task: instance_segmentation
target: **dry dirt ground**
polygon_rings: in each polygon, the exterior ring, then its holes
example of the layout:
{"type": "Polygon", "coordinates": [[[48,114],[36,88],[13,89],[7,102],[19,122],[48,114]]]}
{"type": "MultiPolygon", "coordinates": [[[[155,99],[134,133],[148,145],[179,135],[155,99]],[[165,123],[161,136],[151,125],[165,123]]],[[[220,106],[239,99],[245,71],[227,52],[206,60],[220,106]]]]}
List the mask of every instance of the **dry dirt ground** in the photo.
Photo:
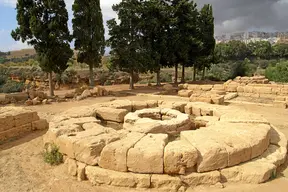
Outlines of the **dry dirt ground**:
{"type": "MultiPolygon", "coordinates": [[[[91,192],[128,191],[125,189],[121,189],[93,186],[88,182],[79,182],[66,174],[65,164],[56,167],[52,167],[44,163],[42,157],[43,146],[42,137],[45,132],[37,132],[0,144],[0,192],[24,192],[28,191],[39,192],[91,192]]],[[[229,185],[222,189],[213,187],[200,187],[186,190],[192,192],[201,192],[205,191],[212,192],[272,192],[284,192],[288,191],[288,172],[287,163],[283,167],[277,179],[260,185],[238,184],[229,185]]],[[[288,138],[288,110],[270,107],[270,105],[254,104],[238,100],[228,104],[240,107],[255,113],[263,114],[270,122],[278,127],[288,138]]],[[[49,119],[54,115],[73,107],[82,106],[88,106],[95,103],[111,101],[117,97],[104,97],[100,98],[93,98],[78,102],[71,102],[40,106],[28,107],[38,112],[41,117],[49,119]]],[[[129,96],[127,97],[121,97],[116,99],[143,100],[154,99],[177,100],[186,100],[188,99],[171,96],[129,96]]],[[[139,92],[144,92],[141,88],[139,92]]],[[[134,190],[127,190],[130,191],[136,191],[134,190]]],[[[122,91],[120,89],[116,91],[122,91]]],[[[115,90],[116,88],[111,88],[115,90]]]]}

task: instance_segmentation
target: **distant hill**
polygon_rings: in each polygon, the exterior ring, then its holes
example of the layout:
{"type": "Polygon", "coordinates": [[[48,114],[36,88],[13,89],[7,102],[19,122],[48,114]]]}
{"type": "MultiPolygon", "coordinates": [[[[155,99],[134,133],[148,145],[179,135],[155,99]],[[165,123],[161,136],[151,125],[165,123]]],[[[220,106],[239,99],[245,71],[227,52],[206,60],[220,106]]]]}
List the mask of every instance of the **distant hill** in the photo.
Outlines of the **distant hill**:
{"type": "Polygon", "coordinates": [[[34,56],[36,55],[36,51],[33,49],[21,49],[23,50],[10,51],[10,54],[6,56],[7,59],[20,58],[34,56]]]}

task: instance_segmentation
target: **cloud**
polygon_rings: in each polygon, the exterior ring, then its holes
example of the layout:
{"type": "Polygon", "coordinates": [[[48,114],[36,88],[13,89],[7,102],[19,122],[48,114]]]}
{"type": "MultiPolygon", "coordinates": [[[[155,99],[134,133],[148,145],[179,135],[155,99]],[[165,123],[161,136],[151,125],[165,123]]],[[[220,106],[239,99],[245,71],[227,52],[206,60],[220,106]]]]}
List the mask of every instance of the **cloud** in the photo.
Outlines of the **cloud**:
{"type": "Polygon", "coordinates": [[[229,33],[241,31],[248,31],[257,29],[263,31],[288,31],[288,22],[285,20],[288,16],[288,0],[220,0],[196,0],[200,7],[204,4],[212,4],[215,18],[215,33],[218,34],[229,33]]]}

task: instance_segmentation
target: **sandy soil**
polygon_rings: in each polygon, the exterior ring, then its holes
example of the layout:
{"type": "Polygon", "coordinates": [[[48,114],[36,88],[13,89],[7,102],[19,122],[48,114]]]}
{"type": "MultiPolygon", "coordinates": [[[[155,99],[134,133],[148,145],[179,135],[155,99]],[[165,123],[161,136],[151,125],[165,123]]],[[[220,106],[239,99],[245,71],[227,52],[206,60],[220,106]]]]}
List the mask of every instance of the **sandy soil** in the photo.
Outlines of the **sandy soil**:
{"type": "MultiPolygon", "coordinates": [[[[37,132],[6,142],[0,146],[0,192],[31,192],[90,192],[95,191],[99,192],[114,191],[127,191],[127,189],[119,189],[93,186],[88,182],[78,182],[73,178],[67,175],[66,172],[65,165],[61,165],[56,167],[52,167],[44,163],[41,155],[43,148],[42,136],[46,133],[45,132],[37,132]]],[[[204,191],[215,192],[268,192],[272,191],[279,192],[284,192],[288,190],[288,173],[287,164],[283,167],[277,179],[260,185],[251,185],[243,184],[228,185],[223,189],[212,187],[200,187],[186,190],[192,192],[200,192],[204,191]]],[[[288,110],[274,108],[268,105],[247,104],[247,102],[241,103],[241,101],[231,102],[230,105],[237,106],[246,110],[264,115],[268,120],[279,128],[288,138],[288,110]]],[[[111,101],[117,97],[103,97],[101,98],[93,98],[78,102],[59,103],[50,105],[29,107],[28,108],[37,111],[42,118],[47,118],[48,120],[56,114],[73,107],[82,106],[88,106],[95,103],[111,101]]],[[[188,99],[169,96],[130,96],[118,98],[120,99],[141,100],[155,99],[176,100],[186,100],[188,99]]],[[[138,91],[142,93],[147,91],[138,91]]],[[[128,190],[132,191],[136,190],[128,190]]]]}

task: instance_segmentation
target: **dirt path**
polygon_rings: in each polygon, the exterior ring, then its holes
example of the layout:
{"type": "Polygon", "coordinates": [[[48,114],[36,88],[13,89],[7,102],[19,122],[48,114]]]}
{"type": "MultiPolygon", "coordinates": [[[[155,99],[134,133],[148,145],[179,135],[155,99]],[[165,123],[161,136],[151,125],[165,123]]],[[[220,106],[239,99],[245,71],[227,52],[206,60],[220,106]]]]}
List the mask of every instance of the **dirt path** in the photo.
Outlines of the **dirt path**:
{"type": "MultiPolygon", "coordinates": [[[[128,191],[112,188],[94,187],[88,182],[77,182],[75,179],[68,176],[64,165],[52,167],[44,163],[41,155],[43,148],[42,136],[46,132],[37,132],[25,136],[17,140],[10,141],[0,146],[0,192],[24,192],[28,191],[37,192],[90,192],[95,191],[99,192],[114,191],[128,191]]],[[[217,192],[221,191],[226,192],[269,192],[273,191],[278,192],[287,191],[288,187],[288,169],[286,168],[276,180],[260,185],[239,185],[241,184],[227,186],[223,189],[198,187],[194,189],[189,189],[186,191],[194,192],[201,191],[217,192]]],[[[280,109],[271,107],[236,103],[232,103],[231,106],[237,106],[252,112],[261,114],[280,129],[288,138],[288,110],[280,109]]],[[[84,100],[85,101],[63,103],[41,106],[29,107],[29,108],[38,112],[43,117],[49,119],[54,115],[73,107],[82,106],[89,106],[89,105],[101,102],[105,102],[113,100],[116,97],[103,97],[84,100]]],[[[159,96],[155,97],[145,96],[129,96],[131,97],[120,98],[118,99],[140,100],[163,99],[164,97],[159,96]]],[[[181,99],[174,97],[165,97],[165,100],[188,100],[183,98],[181,99]]]]}

